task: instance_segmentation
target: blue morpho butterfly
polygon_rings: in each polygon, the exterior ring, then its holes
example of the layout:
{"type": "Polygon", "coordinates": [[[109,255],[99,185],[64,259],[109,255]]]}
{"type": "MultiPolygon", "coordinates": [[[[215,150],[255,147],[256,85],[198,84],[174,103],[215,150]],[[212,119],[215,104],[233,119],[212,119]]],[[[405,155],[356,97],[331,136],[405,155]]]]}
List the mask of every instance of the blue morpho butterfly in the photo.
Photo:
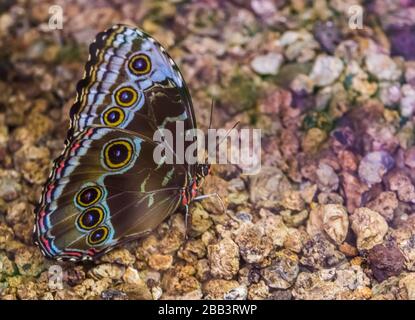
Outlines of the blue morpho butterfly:
{"type": "Polygon", "coordinates": [[[195,196],[199,180],[208,174],[209,168],[208,164],[157,164],[153,159],[153,152],[157,144],[153,140],[153,134],[159,128],[170,129],[175,134],[176,120],[184,121],[184,130],[196,128],[194,111],[187,87],[176,65],[160,44],[139,29],[123,25],[116,25],[110,29],[99,34],[90,47],[90,56],[85,68],[84,78],[77,84],[77,96],[70,113],[71,122],[64,151],[55,161],[53,169],[45,186],[37,209],[34,235],[36,243],[46,257],[70,261],[91,260],[120,244],[140,237],[149,233],[182,204],[186,206],[195,196]]]}

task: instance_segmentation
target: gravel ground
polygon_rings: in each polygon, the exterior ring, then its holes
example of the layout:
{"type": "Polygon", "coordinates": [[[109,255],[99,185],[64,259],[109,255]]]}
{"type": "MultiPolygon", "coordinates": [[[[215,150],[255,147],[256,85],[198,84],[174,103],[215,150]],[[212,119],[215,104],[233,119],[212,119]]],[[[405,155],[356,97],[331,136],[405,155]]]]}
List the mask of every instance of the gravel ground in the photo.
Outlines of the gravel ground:
{"type": "Polygon", "coordinates": [[[350,7],[362,1],[320,0],[316,1],[296,0],[171,1],[83,0],[5,0],[0,8],[0,299],[403,299],[415,299],[415,36],[415,1],[371,1],[364,4],[363,28],[353,29],[349,23],[350,7]],[[187,240],[183,212],[176,212],[147,237],[118,248],[93,263],[82,264],[62,263],[46,260],[32,243],[33,211],[51,167],[51,162],[62,150],[77,81],[81,78],[89,44],[97,33],[116,23],[125,23],[140,26],[163,44],[178,64],[190,88],[200,128],[207,128],[212,97],[216,102],[213,127],[228,127],[241,120],[241,127],[262,128],[262,171],[256,176],[242,176],[237,166],[215,166],[203,186],[202,193],[218,192],[229,209],[225,215],[215,198],[192,204],[187,240]],[[48,29],[49,7],[55,4],[63,6],[63,30],[48,29]],[[63,269],[62,283],[50,281],[58,267],[63,269]]]}

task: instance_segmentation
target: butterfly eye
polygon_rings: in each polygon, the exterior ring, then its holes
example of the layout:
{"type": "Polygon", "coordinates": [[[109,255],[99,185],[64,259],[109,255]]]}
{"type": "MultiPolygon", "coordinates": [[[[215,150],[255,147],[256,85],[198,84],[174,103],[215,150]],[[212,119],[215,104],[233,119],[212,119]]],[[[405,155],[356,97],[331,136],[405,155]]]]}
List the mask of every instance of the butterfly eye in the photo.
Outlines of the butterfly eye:
{"type": "Polygon", "coordinates": [[[130,107],[136,103],[138,99],[138,94],[136,90],[131,87],[123,87],[119,89],[118,89],[115,94],[115,100],[117,104],[118,105],[122,107],[130,107]]]}
{"type": "Polygon", "coordinates": [[[98,245],[105,241],[108,235],[109,231],[107,227],[103,226],[94,230],[88,235],[87,242],[91,245],[98,245]]]}
{"type": "Polygon", "coordinates": [[[104,217],[104,212],[102,208],[98,207],[93,207],[88,209],[81,213],[77,220],[77,223],[80,228],[86,230],[90,230],[94,228],[100,224],[103,221],[104,217]]]}
{"type": "Polygon", "coordinates": [[[128,65],[129,70],[134,74],[138,76],[144,75],[150,72],[151,68],[151,63],[150,59],[147,55],[143,54],[139,54],[132,57],[129,62],[128,65]]]}
{"type": "Polygon", "coordinates": [[[98,202],[102,195],[102,190],[98,187],[94,186],[90,186],[81,190],[78,194],[76,198],[76,203],[83,207],[87,207],[97,202],[98,202]]]}
{"type": "Polygon", "coordinates": [[[118,140],[110,143],[105,146],[104,151],[104,162],[106,166],[110,169],[118,169],[123,167],[128,164],[132,157],[133,146],[129,141],[123,140],[118,140]]]}
{"type": "Polygon", "coordinates": [[[114,127],[117,126],[122,123],[125,117],[125,115],[122,109],[114,107],[115,108],[111,108],[106,111],[103,116],[103,121],[106,125],[114,127]]]}

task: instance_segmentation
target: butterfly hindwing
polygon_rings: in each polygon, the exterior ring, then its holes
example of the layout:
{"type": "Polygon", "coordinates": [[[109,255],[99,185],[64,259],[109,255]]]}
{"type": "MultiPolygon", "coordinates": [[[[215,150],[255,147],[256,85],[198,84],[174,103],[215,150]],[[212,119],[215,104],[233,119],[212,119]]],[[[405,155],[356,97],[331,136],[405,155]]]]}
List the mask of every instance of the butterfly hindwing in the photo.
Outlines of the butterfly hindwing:
{"type": "Polygon", "coordinates": [[[153,230],[163,219],[178,207],[180,199],[179,185],[186,186],[187,173],[183,166],[165,164],[158,166],[152,158],[156,144],[145,138],[123,130],[101,127],[92,127],[80,132],[71,142],[62,156],[56,160],[51,178],[47,184],[38,211],[36,229],[40,246],[47,256],[79,259],[92,257],[111,248],[121,242],[136,238],[148,231],[153,230]]]}

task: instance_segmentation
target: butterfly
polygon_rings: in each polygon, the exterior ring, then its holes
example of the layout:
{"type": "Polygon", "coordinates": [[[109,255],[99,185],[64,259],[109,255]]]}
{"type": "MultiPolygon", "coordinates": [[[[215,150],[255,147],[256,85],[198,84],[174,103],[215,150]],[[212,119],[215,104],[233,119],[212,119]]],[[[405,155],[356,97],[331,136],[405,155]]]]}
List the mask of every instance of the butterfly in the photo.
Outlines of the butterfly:
{"type": "Polygon", "coordinates": [[[189,91],[177,66],[159,43],[140,29],[124,25],[116,25],[106,31],[99,33],[90,47],[90,53],[83,78],[77,85],[77,95],[70,112],[70,123],[64,151],[54,162],[52,171],[44,187],[36,212],[34,235],[35,242],[46,257],[61,260],[81,261],[94,259],[123,243],[140,238],[155,229],[161,222],[181,205],[187,206],[196,195],[200,180],[209,173],[209,164],[177,164],[155,163],[153,153],[158,144],[153,139],[154,132],[161,128],[176,132],[176,121],[183,121],[185,130],[196,128],[195,116],[189,91]]]}

